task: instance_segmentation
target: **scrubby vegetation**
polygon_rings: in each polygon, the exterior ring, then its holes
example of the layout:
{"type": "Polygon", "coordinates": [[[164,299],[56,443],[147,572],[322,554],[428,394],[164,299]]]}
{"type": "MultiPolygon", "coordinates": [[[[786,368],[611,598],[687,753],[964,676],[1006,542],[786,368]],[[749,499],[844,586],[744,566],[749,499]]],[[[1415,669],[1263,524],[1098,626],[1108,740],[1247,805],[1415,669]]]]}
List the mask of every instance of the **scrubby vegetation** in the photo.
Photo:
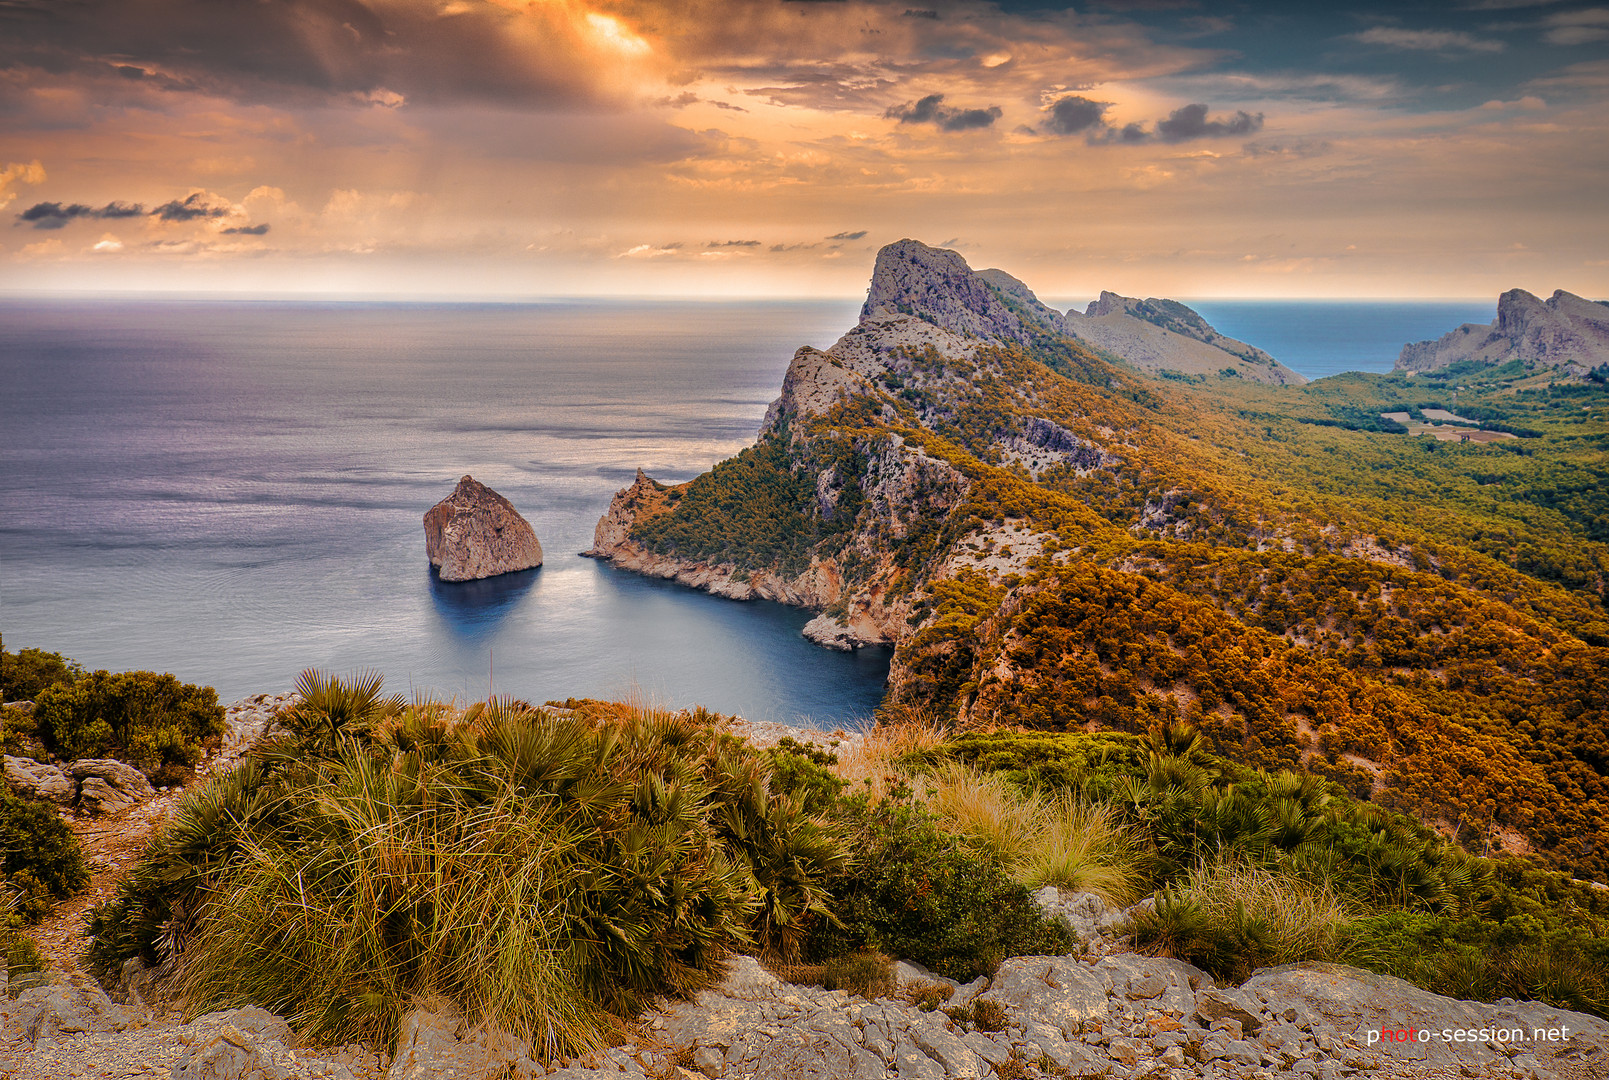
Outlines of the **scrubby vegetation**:
{"type": "Polygon", "coordinates": [[[46,915],[53,903],[80,892],[89,882],[89,869],[75,835],[50,804],[21,799],[8,790],[0,789],[0,874],[4,874],[5,904],[23,924],[34,924],[46,915]]]}
{"type": "Polygon", "coordinates": [[[114,674],[101,669],[69,683],[48,687],[38,694],[33,721],[46,749],[63,760],[111,756],[135,764],[158,782],[177,782],[201,757],[203,740],[223,732],[225,714],[214,689],[182,683],[171,674],[137,671],[114,674]]]}
{"type": "Polygon", "coordinates": [[[962,735],[909,760],[965,762],[1023,788],[1053,789],[1122,820],[1147,891],[1158,889],[1155,911],[1138,919],[1135,936],[1144,947],[1188,959],[1226,980],[1239,980],[1256,967],[1307,959],[1334,960],[1393,974],[1438,992],[1490,1001],[1503,996],[1544,1000],[1560,1006],[1609,1016],[1609,893],[1515,860],[1475,858],[1411,818],[1358,800],[1341,784],[1291,772],[1263,773],[1211,754],[1199,734],[1181,725],[1138,736],[997,732],[962,735]]]}
{"type": "Polygon", "coordinates": [[[83,891],[90,879],[89,867],[75,835],[50,804],[21,799],[0,787],[0,960],[13,976],[42,969],[45,963],[25,929],[45,918],[56,903],[83,891]]]}
{"type": "Polygon", "coordinates": [[[971,853],[902,789],[875,800],[864,793],[845,795],[823,761],[792,748],[765,754],[720,731],[719,717],[575,699],[542,707],[497,700],[461,711],[442,703],[385,697],[378,678],[333,679],[309,671],[300,682],[303,702],[284,716],[287,733],[188,798],[111,901],[90,913],[91,963],[109,973],[131,956],[182,958],[184,986],[197,1009],[255,1002],[285,1015],[306,1036],[319,1039],[386,1038],[411,1000],[428,993],[448,994],[471,1017],[516,1031],[553,1055],[591,1046],[658,993],[692,993],[719,975],[721,959],[736,948],[755,949],[775,962],[849,971],[878,948],[959,973],[988,970],[1009,954],[1067,946],[1066,933],[1043,921],[1024,890],[996,860],[971,853]]]}
{"type": "Polygon", "coordinates": [[[0,702],[31,701],[42,691],[53,686],[70,684],[85,673],[81,666],[60,654],[36,648],[24,648],[15,653],[0,650],[0,702]]]}

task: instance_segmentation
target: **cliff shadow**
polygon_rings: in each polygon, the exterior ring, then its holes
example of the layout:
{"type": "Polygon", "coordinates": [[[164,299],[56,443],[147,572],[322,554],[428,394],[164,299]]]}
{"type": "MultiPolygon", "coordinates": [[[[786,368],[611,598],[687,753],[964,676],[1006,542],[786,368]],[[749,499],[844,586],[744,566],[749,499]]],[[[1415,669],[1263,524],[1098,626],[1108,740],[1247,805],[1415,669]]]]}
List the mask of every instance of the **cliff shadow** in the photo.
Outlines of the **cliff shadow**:
{"type": "Polygon", "coordinates": [[[477,641],[493,635],[507,617],[529,593],[538,578],[540,567],[464,582],[450,582],[441,580],[437,567],[430,566],[428,570],[431,597],[437,613],[455,636],[466,640],[477,641]]]}

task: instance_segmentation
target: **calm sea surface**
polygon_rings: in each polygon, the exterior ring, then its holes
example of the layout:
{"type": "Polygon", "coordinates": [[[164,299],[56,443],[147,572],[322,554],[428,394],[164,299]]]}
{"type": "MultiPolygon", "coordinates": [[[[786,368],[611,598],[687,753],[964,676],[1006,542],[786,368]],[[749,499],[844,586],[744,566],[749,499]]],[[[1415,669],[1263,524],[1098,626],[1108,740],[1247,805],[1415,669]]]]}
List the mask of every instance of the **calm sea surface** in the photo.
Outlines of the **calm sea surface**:
{"type": "Polygon", "coordinates": [[[1293,370],[1314,379],[1349,371],[1390,372],[1404,344],[1437,338],[1464,323],[1489,324],[1496,315],[1496,297],[1481,301],[1430,301],[1381,302],[1359,301],[1188,301],[1219,332],[1259,347],[1293,370]]]}
{"type": "MultiPolygon", "coordinates": [[[[770,603],[733,603],[579,558],[611,496],[641,467],[663,481],[685,481],[751,442],[795,347],[828,345],[854,322],[858,302],[576,303],[500,305],[0,301],[0,626],[7,649],[38,645],[105,669],[152,668],[216,686],[224,699],[289,688],[301,668],[384,671],[390,687],[475,698],[494,691],[533,699],[635,693],[672,705],[697,703],[755,718],[855,724],[875,707],[887,674],[886,650],[840,655],[811,646],[798,634],[809,614],[770,603]],[[504,493],[534,525],[547,557],[541,569],[471,584],[440,584],[428,572],[420,517],[466,472],[504,493]]],[[[1305,375],[1388,368],[1403,343],[1491,317],[1491,306],[1223,302],[1196,305],[1222,331],[1260,346],[1305,375]]]]}

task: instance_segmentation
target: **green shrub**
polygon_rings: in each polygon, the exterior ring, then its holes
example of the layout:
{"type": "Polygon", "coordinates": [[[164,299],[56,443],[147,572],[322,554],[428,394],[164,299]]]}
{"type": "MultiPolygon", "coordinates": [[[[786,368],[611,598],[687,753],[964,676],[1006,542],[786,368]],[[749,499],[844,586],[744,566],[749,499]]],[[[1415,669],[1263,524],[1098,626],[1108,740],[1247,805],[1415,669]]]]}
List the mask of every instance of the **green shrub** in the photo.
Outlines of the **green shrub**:
{"type": "Polygon", "coordinates": [[[14,653],[0,651],[0,702],[35,700],[40,692],[51,686],[69,685],[84,674],[82,666],[60,654],[35,648],[26,648],[14,653]]]}
{"type": "Polygon", "coordinates": [[[48,913],[52,904],[80,892],[89,882],[89,869],[75,835],[50,804],[20,799],[7,790],[0,789],[0,867],[6,888],[14,897],[16,914],[28,925],[37,922],[48,913]]]}
{"type": "Polygon", "coordinates": [[[907,797],[873,805],[857,799],[844,809],[844,823],[854,862],[832,885],[837,921],[818,920],[804,946],[807,956],[820,958],[873,949],[912,960],[946,977],[967,981],[981,974],[992,974],[1002,960],[1015,955],[1063,954],[1073,947],[1073,937],[1063,924],[1046,920],[1027,892],[996,862],[968,851],[907,797]]]}
{"type": "Polygon", "coordinates": [[[799,985],[819,986],[827,990],[841,990],[868,999],[891,996],[896,988],[892,959],[876,952],[858,952],[829,958],[818,964],[772,964],[772,971],[785,981],[799,985]]]}
{"type": "Polygon", "coordinates": [[[1472,914],[1457,917],[1421,912],[1394,911],[1356,919],[1345,928],[1341,941],[1341,957],[1346,963],[1402,978],[1432,991],[1465,1000],[1491,1001],[1501,997],[1541,1001],[1557,1007],[1609,1017],[1609,938],[1587,926],[1568,927],[1519,913],[1498,919],[1472,914]]]}
{"type": "Polygon", "coordinates": [[[212,688],[181,683],[174,675],[140,671],[115,674],[98,670],[67,685],[60,685],[43,690],[36,701],[36,722],[47,749],[64,760],[115,755],[149,772],[165,764],[191,765],[198,759],[202,740],[223,732],[225,715],[212,688]]]}

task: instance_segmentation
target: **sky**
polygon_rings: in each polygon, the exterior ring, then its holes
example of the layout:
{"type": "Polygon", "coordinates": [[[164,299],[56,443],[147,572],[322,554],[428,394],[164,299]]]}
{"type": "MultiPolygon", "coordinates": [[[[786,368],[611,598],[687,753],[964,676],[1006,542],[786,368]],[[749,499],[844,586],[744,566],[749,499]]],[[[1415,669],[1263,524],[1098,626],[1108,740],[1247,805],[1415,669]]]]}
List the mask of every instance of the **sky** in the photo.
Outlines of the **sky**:
{"type": "Polygon", "coordinates": [[[1508,288],[1609,295],[1609,1],[1483,0],[1302,5],[1282,2],[875,0],[0,0],[0,293],[156,291],[490,298],[587,295],[850,296],[863,291],[877,247],[908,235],[1018,275],[1043,296],[1320,297],[1491,297],[1508,288]]]}

